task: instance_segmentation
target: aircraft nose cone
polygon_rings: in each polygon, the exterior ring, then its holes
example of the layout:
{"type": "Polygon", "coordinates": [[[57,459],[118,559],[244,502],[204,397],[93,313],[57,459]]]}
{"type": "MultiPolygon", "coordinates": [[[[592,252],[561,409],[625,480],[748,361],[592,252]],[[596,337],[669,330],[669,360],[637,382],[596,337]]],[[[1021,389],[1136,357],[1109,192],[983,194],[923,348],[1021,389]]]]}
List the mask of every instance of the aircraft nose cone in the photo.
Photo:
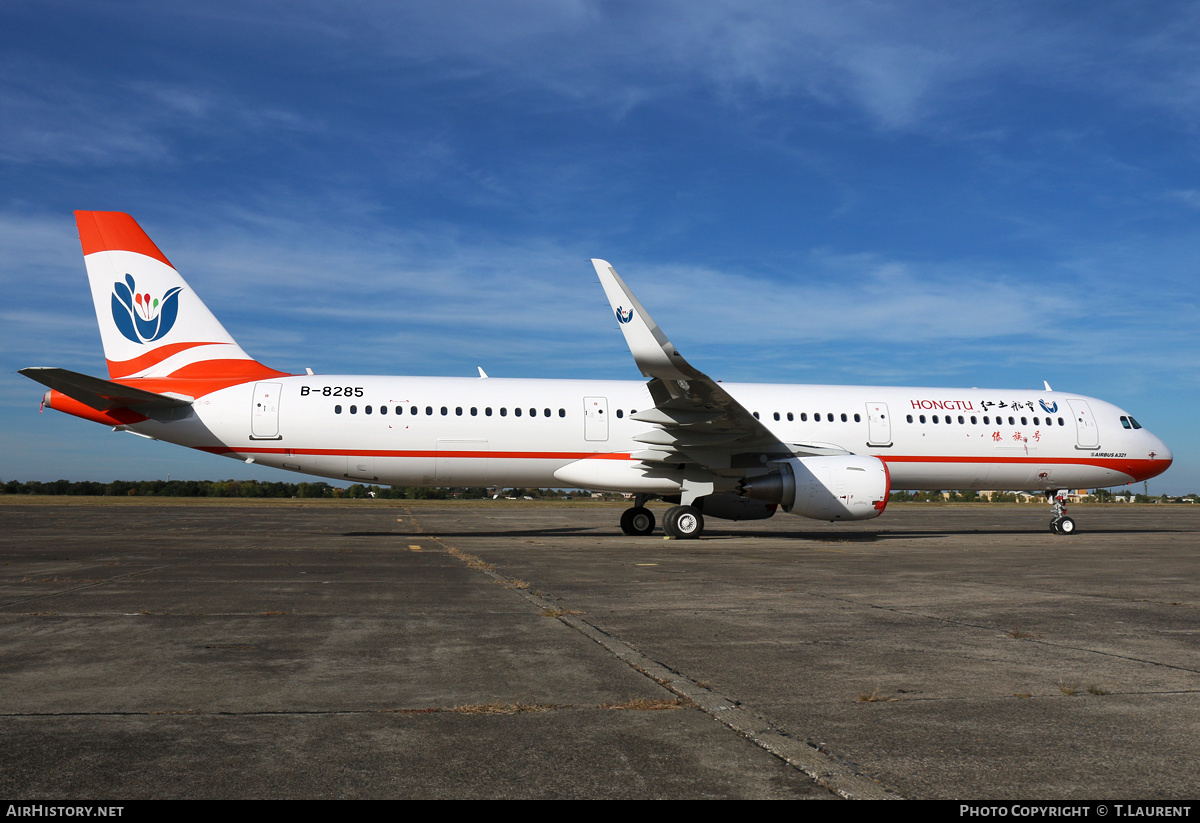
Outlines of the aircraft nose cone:
{"type": "Polygon", "coordinates": [[[1167,445],[1160,440],[1158,442],[1158,448],[1154,450],[1154,460],[1163,461],[1168,467],[1173,461],[1173,454],[1167,445]]]}

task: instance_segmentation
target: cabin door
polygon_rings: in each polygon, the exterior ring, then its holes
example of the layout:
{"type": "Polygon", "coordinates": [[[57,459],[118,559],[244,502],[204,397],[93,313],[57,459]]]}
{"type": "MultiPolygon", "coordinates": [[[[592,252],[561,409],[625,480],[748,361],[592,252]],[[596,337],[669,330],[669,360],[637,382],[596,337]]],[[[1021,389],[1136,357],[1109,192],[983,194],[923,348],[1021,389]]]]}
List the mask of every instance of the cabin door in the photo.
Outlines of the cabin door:
{"type": "Polygon", "coordinates": [[[253,397],[251,427],[251,439],[259,439],[278,440],[282,438],[279,432],[279,400],[283,384],[275,382],[260,382],[255,384],[253,397]]]}
{"type": "Polygon", "coordinates": [[[1077,429],[1077,448],[1084,449],[1093,449],[1099,447],[1099,436],[1096,421],[1087,403],[1080,399],[1068,399],[1068,404],[1072,409],[1077,429]]]}
{"type": "Polygon", "coordinates": [[[890,417],[886,404],[881,402],[868,402],[866,406],[868,418],[868,446],[887,447],[892,445],[890,417]]]}
{"type": "Polygon", "coordinates": [[[592,441],[606,441],[609,435],[608,431],[609,427],[608,422],[607,401],[606,397],[584,397],[585,423],[585,440],[592,441]]]}

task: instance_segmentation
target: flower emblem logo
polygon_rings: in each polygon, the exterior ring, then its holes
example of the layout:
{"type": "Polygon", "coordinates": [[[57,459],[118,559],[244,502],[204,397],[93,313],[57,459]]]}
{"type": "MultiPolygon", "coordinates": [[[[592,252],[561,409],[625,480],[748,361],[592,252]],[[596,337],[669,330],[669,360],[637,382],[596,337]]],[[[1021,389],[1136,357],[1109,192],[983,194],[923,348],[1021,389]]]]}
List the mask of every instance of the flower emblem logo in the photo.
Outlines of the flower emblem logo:
{"type": "Polygon", "coordinates": [[[1057,402],[1052,402],[1048,404],[1043,400],[1039,400],[1039,403],[1043,410],[1048,413],[1055,413],[1058,409],[1057,402]]]}
{"type": "Polygon", "coordinates": [[[622,324],[627,324],[632,320],[634,312],[632,308],[626,311],[622,307],[618,307],[615,311],[617,319],[622,324]]]}
{"type": "Polygon", "coordinates": [[[133,276],[127,273],[124,280],[115,282],[111,302],[113,319],[118,329],[124,337],[134,343],[145,344],[159,340],[171,330],[178,316],[178,297],[183,287],[172,287],[159,299],[138,291],[133,276]]]}

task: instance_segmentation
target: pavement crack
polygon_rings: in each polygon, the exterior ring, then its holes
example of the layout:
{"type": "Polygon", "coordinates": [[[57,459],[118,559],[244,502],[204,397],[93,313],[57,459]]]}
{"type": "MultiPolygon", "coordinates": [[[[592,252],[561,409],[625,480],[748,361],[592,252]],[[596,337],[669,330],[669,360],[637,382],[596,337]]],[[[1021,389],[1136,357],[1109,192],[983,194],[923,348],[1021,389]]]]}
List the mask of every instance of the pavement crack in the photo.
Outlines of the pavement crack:
{"type": "Polygon", "coordinates": [[[165,564],[99,580],[89,580],[79,585],[54,590],[49,592],[45,592],[0,603],[0,609],[45,598],[58,596],[110,584],[118,581],[125,580],[175,566],[176,564],[165,564]]]}
{"type": "MultiPolygon", "coordinates": [[[[615,657],[728,728],[807,775],[820,785],[846,799],[900,799],[902,795],[886,787],[846,762],[833,756],[817,745],[794,737],[764,718],[743,707],[738,701],[720,694],[682,673],[670,668],[569,610],[526,588],[508,585],[510,590],[539,607],[544,615],[554,617],[600,645],[615,657]]],[[[516,582],[496,571],[494,566],[449,544],[434,535],[426,535],[449,554],[499,582],[509,584],[516,582]]],[[[411,510],[405,509],[418,531],[424,533],[411,510]]]]}

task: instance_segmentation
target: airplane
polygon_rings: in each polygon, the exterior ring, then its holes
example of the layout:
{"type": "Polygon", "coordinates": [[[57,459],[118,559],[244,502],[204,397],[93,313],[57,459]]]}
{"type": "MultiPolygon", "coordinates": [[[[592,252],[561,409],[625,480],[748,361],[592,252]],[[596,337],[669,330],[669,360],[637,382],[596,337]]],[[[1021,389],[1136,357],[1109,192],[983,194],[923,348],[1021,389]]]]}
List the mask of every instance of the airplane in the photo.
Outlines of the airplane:
{"type": "Polygon", "coordinates": [[[892,488],[1042,491],[1053,506],[1051,532],[1075,534],[1076,522],[1066,514],[1064,491],[1073,488],[1123,485],[1160,475],[1174,460],[1169,448],[1122,409],[1100,399],[1050,390],[968,389],[722,383],[686,361],[613,268],[604,259],[591,261],[644,382],[550,379],[479,378],[290,374],[270,368],[245,353],[134,219],[125,213],[78,211],[76,219],[109,372],[108,380],[58,368],[25,368],[21,373],[46,386],[44,406],[123,431],[231,458],[310,475],[388,485],[573,487],[633,494],[633,504],[619,519],[626,535],[652,534],[657,520],[645,502],[656,497],[671,503],[661,525],[666,536],[689,540],[701,536],[707,518],[750,520],[772,517],[777,510],[824,521],[866,520],[884,513],[892,488]]]}

